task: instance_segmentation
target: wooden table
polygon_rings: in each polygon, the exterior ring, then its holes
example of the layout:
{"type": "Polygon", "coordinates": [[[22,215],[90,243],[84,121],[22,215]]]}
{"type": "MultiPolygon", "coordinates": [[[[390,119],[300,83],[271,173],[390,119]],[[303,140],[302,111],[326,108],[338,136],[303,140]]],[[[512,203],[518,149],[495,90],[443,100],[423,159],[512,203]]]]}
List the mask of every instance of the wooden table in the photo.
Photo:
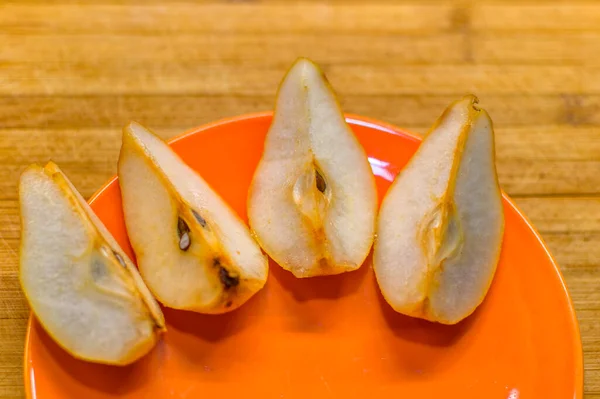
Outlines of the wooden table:
{"type": "Polygon", "coordinates": [[[296,56],[308,56],[322,65],[340,96],[345,110],[384,120],[423,133],[449,102],[470,91],[478,95],[496,123],[498,164],[502,186],[535,223],[560,264],[577,309],[585,353],[585,398],[600,398],[600,3],[589,1],[571,3],[547,0],[523,4],[518,1],[465,0],[452,4],[435,1],[399,3],[391,0],[322,2],[308,1],[300,4],[272,1],[148,1],[89,0],[83,6],[74,1],[3,1],[0,6],[0,398],[22,398],[22,361],[25,330],[29,312],[17,279],[19,224],[16,182],[25,165],[54,159],[87,197],[115,173],[121,126],[131,119],[140,120],[166,137],[194,126],[226,116],[272,108],[277,83],[296,56]]]}

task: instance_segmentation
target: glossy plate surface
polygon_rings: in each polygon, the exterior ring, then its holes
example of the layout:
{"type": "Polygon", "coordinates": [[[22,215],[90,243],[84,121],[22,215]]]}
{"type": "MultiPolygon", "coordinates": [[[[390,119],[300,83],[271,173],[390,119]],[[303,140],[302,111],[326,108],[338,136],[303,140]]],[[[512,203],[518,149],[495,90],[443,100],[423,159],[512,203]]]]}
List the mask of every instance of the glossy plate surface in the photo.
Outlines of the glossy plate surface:
{"type": "MultiPolygon", "coordinates": [[[[25,381],[28,397],[37,399],[94,398],[329,398],[560,399],[582,398],[582,353],[576,318],[558,269],[539,237],[509,199],[505,199],[506,227],[499,267],[487,299],[472,316],[455,326],[442,326],[396,314],[382,299],[374,277],[370,257],[360,270],[345,275],[299,280],[272,262],[267,287],[237,311],[225,315],[210,316],[165,309],[168,331],[154,350],[136,364],[124,368],[95,365],[76,360],[57,347],[32,316],[26,344],[25,381]]],[[[271,121],[271,114],[256,114],[223,121],[197,129],[174,140],[172,146],[245,220],[247,190],[262,151],[264,137],[271,121]]],[[[351,115],[347,118],[368,153],[377,182],[380,201],[397,172],[406,164],[421,140],[388,125],[351,115]]],[[[123,220],[118,183],[113,179],[91,200],[93,209],[131,256],[123,220]]]]}

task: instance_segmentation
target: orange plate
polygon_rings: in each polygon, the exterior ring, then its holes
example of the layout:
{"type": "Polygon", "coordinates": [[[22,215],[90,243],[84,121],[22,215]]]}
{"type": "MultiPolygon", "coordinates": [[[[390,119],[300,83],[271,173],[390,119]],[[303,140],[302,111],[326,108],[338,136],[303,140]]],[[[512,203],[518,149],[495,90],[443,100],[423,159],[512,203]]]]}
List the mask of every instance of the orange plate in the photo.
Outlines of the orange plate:
{"type": "MultiPolygon", "coordinates": [[[[30,321],[25,358],[25,385],[30,399],[71,398],[296,398],[307,399],[328,398],[563,399],[582,398],[582,355],[577,320],[558,268],[542,241],[512,202],[505,196],[506,230],[499,267],[487,299],[472,316],[455,326],[438,325],[397,314],[383,301],[376,283],[369,258],[359,271],[337,276],[299,280],[272,262],[267,286],[239,310],[225,315],[209,316],[165,308],[168,331],[155,349],[136,364],[122,368],[90,364],[73,359],[53,342],[34,319],[30,321]]],[[[173,147],[245,219],[247,190],[260,155],[272,114],[266,113],[236,118],[201,127],[171,142],[173,147]]],[[[347,119],[368,153],[381,199],[396,174],[403,167],[420,144],[418,138],[381,123],[350,115],[347,119]]],[[[127,252],[131,255],[122,214],[119,187],[114,178],[92,200],[92,207],[127,252]]]]}

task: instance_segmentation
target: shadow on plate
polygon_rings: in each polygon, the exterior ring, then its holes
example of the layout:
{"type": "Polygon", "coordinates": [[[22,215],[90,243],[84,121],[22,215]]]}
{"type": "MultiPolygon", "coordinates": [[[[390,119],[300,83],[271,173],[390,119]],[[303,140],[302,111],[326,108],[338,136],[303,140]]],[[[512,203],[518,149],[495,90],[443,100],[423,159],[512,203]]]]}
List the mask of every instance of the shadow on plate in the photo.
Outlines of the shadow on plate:
{"type": "Polygon", "coordinates": [[[271,259],[269,261],[270,273],[279,283],[284,289],[292,294],[295,300],[301,302],[319,299],[336,300],[355,292],[359,287],[371,267],[371,255],[369,255],[361,267],[357,270],[336,275],[304,278],[297,278],[290,272],[285,270],[271,259]]]}
{"type": "Polygon", "coordinates": [[[264,303],[265,288],[258,292],[240,307],[227,313],[210,315],[197,313],[196,312],[166,308],[162,308],[167,324],[168,329],[176,329],[183,333],[190,334],[204,341],[215,342],[228,338],[239,333],[248,326],[260,311],[264,303]]]}
{"type": "Polygon", "coordinates": [[[386,351],[395,365],[390,371],[394,375],[398,373],[411,376],[411,378],[429,378],[437,372],[445,370],[460,359],[464,346],[469,340],[464,338],[472,329],[478,318],[477,311],[466,319],[454,325],[445,325],[407,316],[396,312],[385,300],[380,291],[378,294],[380,310],[388,328],[385,339],[388,347],[386,351]]]}
{"type": "Polygon", "coordinates": [[[398,337],[406,341],[436,346],[450,346],[457,342],[469,329],[477,317],[477,312],[460,322],[454,325],[446,325],[404,315],[395,311],[386,301],[381,293],[378,295],[381,311],[391,331],[398,337]]]}
{"type": "Polygon", "coordinates": [[[63,349],[46,333],[37,320],[31,325],[42,344],[55,366],[51,372],[56,373],[62,372],[68,375],[75,381],[91,389],[113,395],[122,395],[133,391],[145,384],[152,373],[153,362],[163,342],[159,341],[158,345],[147,355],[131,365],[125,366],[112,366],[92,363],[77,359],[73,357],[63,349]]]}

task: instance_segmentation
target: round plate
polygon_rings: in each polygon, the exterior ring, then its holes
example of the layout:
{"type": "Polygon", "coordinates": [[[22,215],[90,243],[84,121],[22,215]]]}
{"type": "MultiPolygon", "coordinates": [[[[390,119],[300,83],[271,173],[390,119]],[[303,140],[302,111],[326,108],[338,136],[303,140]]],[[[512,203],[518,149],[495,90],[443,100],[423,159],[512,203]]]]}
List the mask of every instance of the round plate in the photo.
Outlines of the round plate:
{"type": "MultiPolygon", "coordinates": [[[[358,271],[336,276],[298,280],[271,261],[269,278],[265,288],[237,311],[215,317],[164,308],[168,331],[151,353],[130,367],[112,367],[86,363],[72,358],[55,344],[32,317],[30,321],[25,357],[25,385],[29,398],[44,399],[71,398],[300,398],[383,398],[508,399],[527,398],[563,399],[582,398],[582,355],[577,320],[558,268],[539,236],[512,202],[505,196],[506,229],[499,266],[487,298],[474,314],[456,326],[444,326],[396,314],[382,298],[375,280],[370,257],[358,271]]],[[[245,220],[247,190],[262,151],[264,138],[271,121],[270,112],[234,118],[202,127],[173,140],[172,146],[245,220]]],[[[379,199],[418,147],[420,139],[386,124],[350,115],[347,119],[367,152],[377,181],[379,199]]],[[[131,256],[122,214],[119,186],[113,178],[91,201],[94,210],[131,256]]]]}

